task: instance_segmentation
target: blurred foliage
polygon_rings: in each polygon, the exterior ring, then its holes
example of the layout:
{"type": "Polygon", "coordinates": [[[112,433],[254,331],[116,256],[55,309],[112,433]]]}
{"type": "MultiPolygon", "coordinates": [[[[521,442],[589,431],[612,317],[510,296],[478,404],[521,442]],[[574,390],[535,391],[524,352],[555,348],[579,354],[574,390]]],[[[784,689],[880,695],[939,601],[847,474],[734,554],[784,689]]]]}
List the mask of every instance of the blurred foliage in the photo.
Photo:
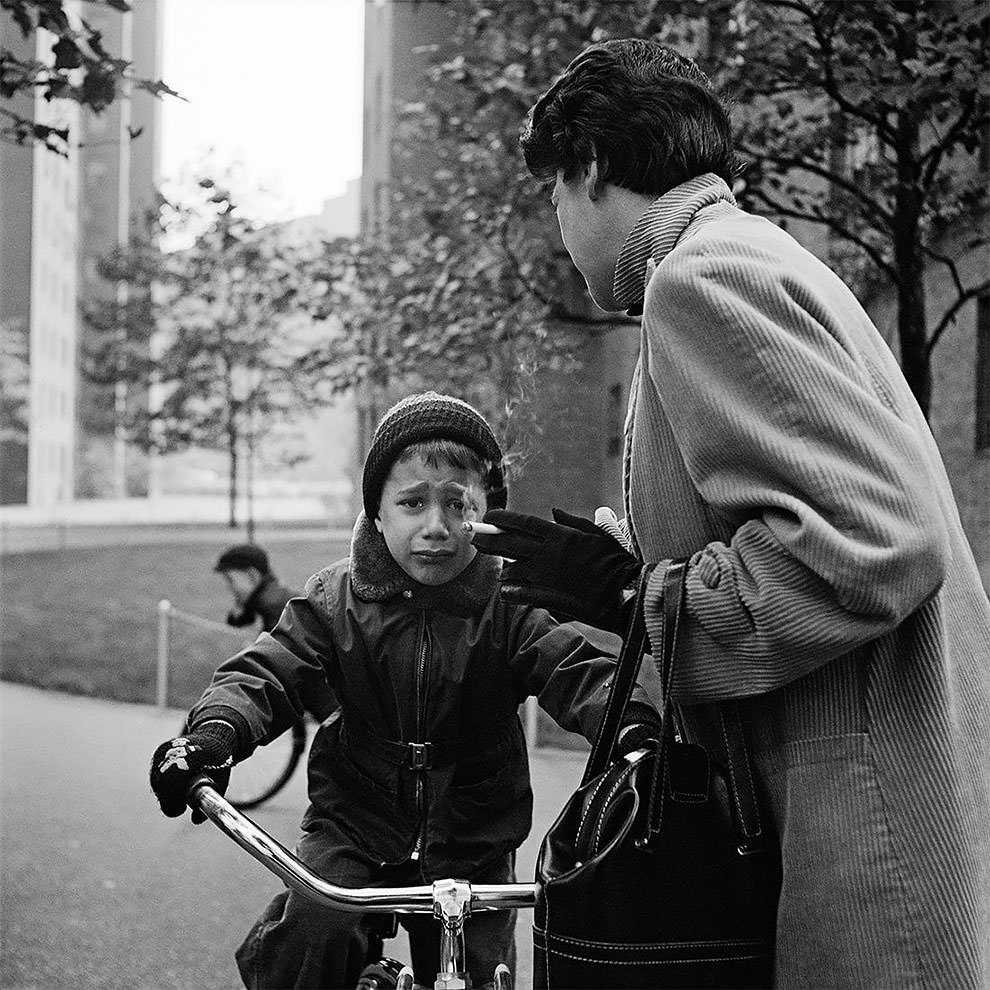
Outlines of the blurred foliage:
{"type": "Polygon", "coordinates": [[[680,4],[683,12],[703,18],[714,79],[737,102],[738,147],[749,163],[741,198],[745,206],[779,219],[809,222],[829,231],[832,264],[863,295],[887,287],[897,299],[897,331],[903,370],[924,411],[931,405],[931,351],[964,304],[990,289],[985,277],[965,284],[959,262],[987,244],[987,169],[990,9],[984,0],[881,0],[830,2],[799,0],[718,0],[680,4]],[[954,288],[943,312],[930,313],[924,287],[927,272],[954,288]]]}
{"type": "Polygon", "coordinates": [[[29,344],[27,328],[24,320],[15,318],[0,322],[0,505],[23,503],[27,496],[27,469],[29,426],[30,371],[28,362],[29,344]]]}
{"type": "Polygon", "coordinates": [[[363,380],[383,389],[415,368],[428,368],[434,380],[479,401],[507,433],[533,434],[524,414],[543,369],[568,366],[577,329],[614,322],[591,310],[559,240],[545,191],[528,175],[518,148],[518,133],[530,107],[570,59],[590,43],[626,36],[653,37],[697,58],[734,105],[741,151],[749,162],[738,191],[744,206],[780,219],[800,219],[828,228],[830,261],[862,294],[886,284],[897,294],[902,364],[924,409],[929,403],[931,349],[964,303],[988,287],[962,284],[958,257],[982,245],[982,236],[948,243],[942,236],[969,216],[985,216],[985,177],[974,159],[987,128],[987,5],[980,0],[950,2],[805,2],[801,0],[646,0],[592,4],[567,0],[514,3],[462,0],[448,6],[449,32],[433,49],[432,68],[423,92],[400,107],[394,173],[377,226],[358,244],[329,254],[326,305],[343,317],[343,337],[310,359],[310,366],[323,362],[341,388],[363,380]],[[958,292],[945,312],[927,320],[923,275],[932,263],[945,268],[958,292]],[[482,382],[492,382],[492,396],[478,395],[482,382]]]}
{"type": "MultiPolygon", "coordinates": [[[[0,46],[0,98],[7,102],[22,94],[33,99],[37,94],[47,102],[60,99],[70,100],[95,113],[101,113],[119,97],[123,86],[135,87],[158,97],[179,95],[160,80],[151,80],[134,76],[130,62],[113,54],[105,48],[102,30],[69,11],[71,5],[61,0],[0,0],[0,8],[4,13],[4,31],[17,29],[22,37],[27,54],[15,51],[13,44],[0,46]],[[35,57],[36,43],[40,31],[45,44],[51,43],[41,58],[35,57]]],[[[9,105],[0,106],[0,140],[21,144],[37,143],[60,155],[67,155],[70,145],[70,129],[37,121],[9,105]]],[[[87,0],[88,4],[124,14],[132,10],[128,0],[87,0]]],[[[140,131],[132,131],[134,138],[140,131]]]]}
{"type": "Polygon", "coordinates": [[[11,319],[0,322],[0,441],[26,444],[28,437],[28,406],[30,385],[28,356],[29,348],[28,333],[23,319],[11,319]]]}

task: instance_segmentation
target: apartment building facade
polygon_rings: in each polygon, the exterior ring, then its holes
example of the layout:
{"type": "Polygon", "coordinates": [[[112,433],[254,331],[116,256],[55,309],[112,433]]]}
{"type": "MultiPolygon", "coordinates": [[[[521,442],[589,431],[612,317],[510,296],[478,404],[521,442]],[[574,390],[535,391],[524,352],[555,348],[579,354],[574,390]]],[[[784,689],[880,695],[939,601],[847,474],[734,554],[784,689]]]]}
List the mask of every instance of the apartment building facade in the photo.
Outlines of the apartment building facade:
{"type": "MultiPolygon", "coordinates": [[[[97,259],[127,239],[129,220],[151,203],[158,180],[160,107],[148,93],[122,97],[100,116],[82,110],[75,104],[19,95],[14,109],[32,120],[69,126],[73,144],[64,158],[38,145],[0,144],[0,323],[12,364],[5,374],[25,384],[25,407],[5,426],[0,455],[0,504],[45,507],[67,502],[81,494],[125,494],[128,458],[134,456],[114,433],[113,410],[120,397],[91,387],[79,374],[79,354],[85,332],[81,312],[86,300],[107,289],[97,273],[97,259]],[[96,466],[86,467],[92,446],[106,450],[96,466]],[[96,472],[108,480],[95,487],[85,477],[96,472]]],[[[106,47],[133,61],[137,76],[158,79],[161,61],[159,0],[137,0],[130,14],[99,6],[85,13],[90,23],[102,30],[106,47]]],[[[5,13],[0,19],[5,47],[42,61],[49,58],[53,37],[43,30],[27,41],[5,13]]],[[[79,15],[80,3],[66,5],[71,15],[79,15]]]]}

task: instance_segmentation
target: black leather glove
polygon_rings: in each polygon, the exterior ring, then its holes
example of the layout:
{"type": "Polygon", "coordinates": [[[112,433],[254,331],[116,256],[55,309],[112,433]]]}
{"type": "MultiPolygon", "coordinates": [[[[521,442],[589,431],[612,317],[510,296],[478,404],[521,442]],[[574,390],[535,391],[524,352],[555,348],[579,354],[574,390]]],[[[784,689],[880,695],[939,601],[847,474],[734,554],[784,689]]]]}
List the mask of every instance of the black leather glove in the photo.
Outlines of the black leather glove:
{"type": "MultiPolygon", "coordinates": [[[[185,735],[164,742],[156,750],[152,758],[150,774],[150,783],[164,814],[169,817],[180,817],[186,809],[188,788],[196,776],[205,773],[213,780],[217,790],[223,795],[229,782],[230,771],[237,743],[237,733],[233,726],[224,721],[207,721],[195,727],[185,735]]],[[[199,809],[193,809],[192,821],[197,824],[207,820],[199,809]]]]}
{"type": "Polygon", "coordinates": [[[634,699],[628,702],[624,714],[623,722],[616,741],[615,749],[618,756],[624,756],[638,749],[657,747],[663,730],[662,717],[655,707],[634,699]]]}
{"type": "Polygon", "coordinates": [[[628,725],[621,730],[616,743],[616,749],[619,756],[624,756],[638,749],[649,749],[656,748],[659,744],[660,729],[657,725],[646,723],[633,723],[628,725]]]}
{"type": "Polygon", "coordinates": [[[505,530],[501,535],[476,534],[472,542],[479,551],[512,559],[503,568],[500,580],[502,598],[508,601],[542,606],[554,614],[580,620],[610,631],[624,632],[628,598],[623,596],[624,589],[633,587],[644,565],[626,550],[617,540],[591,521],[554,509],[552,513],[554,521],[494,508],[485,514],[484,521],[505,530]]]}

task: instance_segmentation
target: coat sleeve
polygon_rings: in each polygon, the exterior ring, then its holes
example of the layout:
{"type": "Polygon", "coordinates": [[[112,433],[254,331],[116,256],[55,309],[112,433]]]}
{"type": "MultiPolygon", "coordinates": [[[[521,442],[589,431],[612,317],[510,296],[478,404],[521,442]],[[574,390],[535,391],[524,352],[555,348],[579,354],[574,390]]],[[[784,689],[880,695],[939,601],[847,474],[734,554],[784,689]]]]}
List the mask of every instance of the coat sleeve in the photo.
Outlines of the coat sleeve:
{"type": "MultiPolygon", "coordinates": [[[[535,695],[541,707],[565,730],[583,735],[591,744],[595,740],[602,717],[616,663],[619,637],[588,628],[588,638],[572,623],[559,623],[545,610],[523,606],[508,606],[511,610],[509,642],[509,663],[523,696],[535,695]]],[[[654,699],[658,696],[652,664],[644,662],[622,724],[638,722],[661,724],[654,699]]]]}
{"type": "Polygon", "coordinates": [[[237,759],[244,759],[258,746],[271,741],[287,729],[310,706],[311,699],[326,696],[332,649],[332,639],[321,574],[308,582],[305,597],[292,598],[286,605],[280,621],[272,633],[262,632],[253,644],[228,659],[216,669],[210,685],[189,714],[189,725],[210,718],[221,718],[232,723],[238,734],[237,759]]]}
{"type": "MultiPolygon", "coordinates": [[[[773,249],[706,241],[703,247],[672,253],[651,278],[647,297],[649,355],[645,366],[668,419],[687,471],[702,501],[734,531],[727,541],[713,541],[690,556],[686,580],[687,619],[680,644],[675,696],[684,704],[771,691],[893,629],[940,588],[948,561],[948,530],[929,447],[919,431],[920,414],[903,391],[861,353],[877,346],[874,329],[847,289],[825,268],[814,278],[773,249]]],[[[646,617],[653,644],[661,632],[660,591],[667,562],[660,561],[647,590],[646,617]]]]}

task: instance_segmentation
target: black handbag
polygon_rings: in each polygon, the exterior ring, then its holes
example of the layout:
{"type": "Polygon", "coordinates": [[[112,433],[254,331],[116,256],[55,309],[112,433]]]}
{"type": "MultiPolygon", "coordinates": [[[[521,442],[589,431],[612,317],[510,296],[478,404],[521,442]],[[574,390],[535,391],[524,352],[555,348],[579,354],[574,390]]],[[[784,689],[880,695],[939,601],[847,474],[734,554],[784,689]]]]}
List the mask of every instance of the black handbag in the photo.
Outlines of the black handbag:
{"type": "Polygon", "coordinates": [[[612,761],[622,715],[632,691],[647,641],[641,601],[646,579],[642,578],[602,722],[582,782],[544,838],[536,867],[537,895],[534,918],[534,988],[603,990],[609,988],[768,987],[772,985],[776,913],[780,884],[779,846],[761,819],[738,712],[733,702],[718,705],[729,756],[725,765],[716,762],[704,748],[682,742],[674,729],[671,689],[686,564],[676,561],[666,573],[662,654],[659,668],[663,693],[663,727],[658,747],[612,761]]]}

